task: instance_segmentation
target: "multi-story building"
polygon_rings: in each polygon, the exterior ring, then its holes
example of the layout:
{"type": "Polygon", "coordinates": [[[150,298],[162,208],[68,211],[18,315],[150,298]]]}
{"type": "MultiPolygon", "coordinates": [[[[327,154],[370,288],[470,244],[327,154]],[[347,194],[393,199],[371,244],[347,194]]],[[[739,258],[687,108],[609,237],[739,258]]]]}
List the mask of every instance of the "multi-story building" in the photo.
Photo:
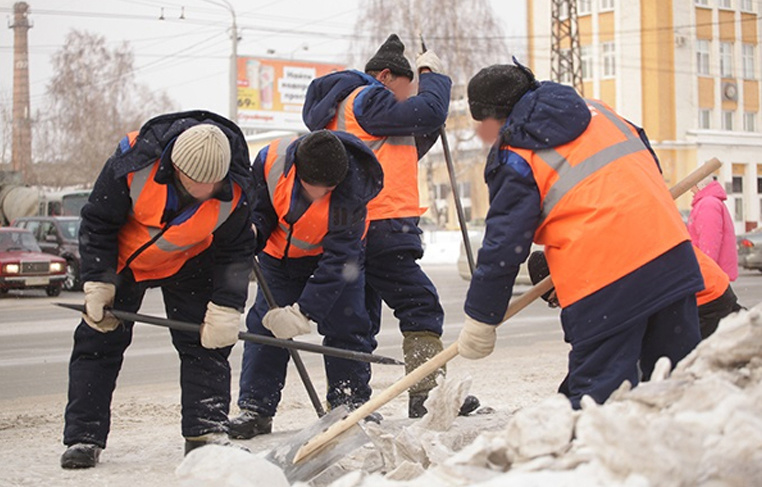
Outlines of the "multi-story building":
{"type": "MultiPolygon", "coordinates": [[[[759,225],[762,211],[762,121],[760,113],[760,98],[762,94],[759,20],[760,0],[577,0],[578,28],[581,51],[584,96],[603,100],[632,122],[644,127],[660,159],[666,181],[671,186],[705,161],[715,157],[724,163],[717,177],[728,192],[727,204],[736,224],[736,232],[744,232],[759,225]]],[[[528,44],[529,64],[540,80],[550,77],[551,9],[549,0],[527,0],[528,44]]],[[[690,207],[690,194],[677,201],[682,210],[690,207]]]]}

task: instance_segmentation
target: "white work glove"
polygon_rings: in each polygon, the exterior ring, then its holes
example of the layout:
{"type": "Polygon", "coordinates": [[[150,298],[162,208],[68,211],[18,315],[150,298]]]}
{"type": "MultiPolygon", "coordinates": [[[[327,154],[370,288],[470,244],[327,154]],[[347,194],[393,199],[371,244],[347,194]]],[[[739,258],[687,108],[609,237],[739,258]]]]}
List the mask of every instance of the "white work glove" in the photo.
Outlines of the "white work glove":
{"type": "Polygon", "coordinates": [[[110,314],[105,314],[103,309],[107,306],[111,307],[114,303],[116,288],[114,284],[110,283],[91,281],[86,281],[83,286],[85,298],[85,312],[82,316],[85,322],[92,328],[100,332],[105,333],[110,332],[116,329],[120,323],[119,319],[110,314]]]}
{"type": "Polygon", "coordinates": [[[272,309],[266,313],[263,319],[263,326],[272,332],[276,338],[285,339],[290,339],[296,336],[310,333],[311,329],[310,325],[311,321],[303,314],[300,311],[298,303],[287,306],[272,309]]]}
{"type": "Polygon", "coordinates": [[[230,346],[237,342],[241,318],[241,313],[237,310],[233,308],[218,305],[210,301],[207,303],[207,310],[202,324],[200,330],[201,343],[204,348],[211,349],[222,348],[230,346]]]}
{"type": "Polygon", "coordinates": [[[417,56],[416,61],[416,66],[420,73],[420,69],[429,68],[432,72],[443,74],[443,66],[442,61],[433,51],[429,50],[417,56]]]}
{"type": "Polygon", "coordinates": [[[485,324],[466,316],[465,323],[461,331],[457,342],[459,354],[465,358],[470,359],[478,359],[483,358],[490,354],[494,349],[496,338],[496,325],[485,324]]]}

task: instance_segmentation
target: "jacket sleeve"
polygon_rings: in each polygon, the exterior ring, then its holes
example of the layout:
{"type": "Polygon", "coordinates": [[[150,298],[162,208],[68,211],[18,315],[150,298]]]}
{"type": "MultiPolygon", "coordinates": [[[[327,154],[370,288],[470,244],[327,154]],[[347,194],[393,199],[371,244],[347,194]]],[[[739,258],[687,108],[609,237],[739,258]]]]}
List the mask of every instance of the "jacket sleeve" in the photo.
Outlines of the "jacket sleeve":
{"type": "Polygon", "coordinates": [[[424,157],[437,141],[440,135],[440,129],[438,128],[432,132],[428,134],[423,135],[415,136],[415,139],[417,151],[417,155],[419,160],[424,157]]]}
{"type": "Polygon", "coordinates": [[[690,218],[691,222],[689,230],[693,243],[714,261],[718,262],[722,240],[723,215],[724,205],[720,200],[713,198],[704,198],[694,209],[693,213],[690,218]]]}
{"type": "Polygon", "coordinates": [[[118,149],[116,154],[105,164],[81,213],[82,219],[79,232],[79,247],[81,258],[81,273],[83,281],[116,282],[118,258],[118,236],[120,228],[126,223],[131,206],[131,201],[126,177],[116,177],[114,173],[114,158],[122,152],[118,149]]]}
{"type": "Polygon", "coordinates": [[[258,253],[264,248],[269,237],[272,232],[277,225],[278,219],[276,212],[272,204],[264,173],[264,163],[267,157],[268,147],[264,147],[257,155],[252,165],[252,171],[254,179],[254,188],[256,199],[252,212],[252,222],[256,228],[256,233],[255,252],[258,253]]]}
{"type": "Polygon", "coordinates": [[[520,265],[528,256],[540,214],[540,195],[529,166],[525,160],[513,152],[506,151],[501,159],[498,151],[493,148],[485,173],[489,190],[490,206],[487,214],[485,234],[478,254],[477,267],[471,281],[465,304],[465,311],[468,316],[484,323],[497,324],[502,322],[520,265]]]}
{"type": "Polygon", "coordinates": [[[367,132],[376,136],[412,136],[427,135],[432,133],[445,123],[448,111],[451,85],[451,81],[449,77],[440,74],[430,73],[423,73],[420,77],[418,94],[403,101],[397,101],[392,92],[383,86],[374,85],[360,92],[355,101],[354,110],[359,124],[367,132]]]}
{"type": "Polygon", "coordinates": [[[323,240],[323,253],[315,270],[297,301],[303,313],[315,322],[320,323],[328,314],[345,288],[348,279],[358,279],[362,270],[362,238],[365,230],[366,212],[366,204],[356,200],[343,200],[335,204],[332,199],[328,231],[323,240]]]}
{"type": "Polygon", "coordinates": [[[249,277],[252,269],[255,246],[255,239],[251,226],[248,202],[243,200],[223,224],[214,233],[214,239],[212,245],[213,265],[212,276],[213,280],[212,301],[216,304],[237,309],[242,312],[245,306],[248,291],[249,277]]]}

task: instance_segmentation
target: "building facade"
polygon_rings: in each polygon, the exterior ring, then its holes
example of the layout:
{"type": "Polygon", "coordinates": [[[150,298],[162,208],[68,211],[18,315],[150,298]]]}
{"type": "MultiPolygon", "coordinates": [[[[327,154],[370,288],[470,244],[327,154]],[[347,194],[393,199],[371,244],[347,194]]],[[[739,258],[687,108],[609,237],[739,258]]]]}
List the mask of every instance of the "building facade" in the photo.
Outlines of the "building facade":
{"type": "MultiPolygon", "coordinates": [[[[762,121],[760,113],[762,51],[759,24],[760,0],[577,0],[584,96],[602,100],[634,123],[644,127],[659,157],[667,184],[673,185],[702,163],[716,156],[724,164],[716,177],[728,193],[727,206],[734,218],[737,234],[760,226],[762,207],[762,121]]],[[[548,79],[550,74],[551,8],[549,0],[527,0],[528,63],[539,79],[548,79]]],[[[690,195],[685,195],[677,201],[681,209],[690,209],[690,195]]]]}

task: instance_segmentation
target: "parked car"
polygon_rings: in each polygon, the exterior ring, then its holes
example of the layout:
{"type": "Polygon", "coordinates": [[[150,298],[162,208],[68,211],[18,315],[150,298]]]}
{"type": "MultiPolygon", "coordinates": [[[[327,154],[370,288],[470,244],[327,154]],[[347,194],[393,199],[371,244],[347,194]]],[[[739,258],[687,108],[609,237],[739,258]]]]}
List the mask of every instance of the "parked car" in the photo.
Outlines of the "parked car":
{"type": "Polygon", "coordinates": [[[78,239],[79,229],[81,218],[72,216],[39,216],[19,218],[12,222],[14,226],[30,230],[33,234],[42,251],[51,254],[61,257],[66,260],[66,279],[63,285],[63,290],[74,291],[80,290],[82,285],[80,277],[80,257],[78,239]]]}
{"type": "Polygon", "coordinates": [[[746,269],[755,269],[762,272],[762,227],[755,230],[744,234],[737,235],[738,262],[740,266],[746,269]]]}
{"type": "MultiPolygon", "coordinates": [[[[473,255],[474,264],[476,264],[479,249],[480,249],[484,235],[484,227],[472,228],[470,226],[468,231],[470,244],[473,255]]],[[[457,263],[458,271],[461,278],[470,281],[471,275],[465,245],[461,242],[459,255],[457,263]]],[[[526,261],[520,265],[515,284],[532,285],[526,261]]],[[[542,250],[543,246],[532,244],[531,251],[542,250]]]]}
{"type": "Polygon", "coordinates": [[[5,293],[10,289],[44,288],[48,296],[58,296],[66,279],[66,261],[59,257],[42,252],[33,235],[29,230],[4,226],[0,231],[0,293],[5,293]]]}

